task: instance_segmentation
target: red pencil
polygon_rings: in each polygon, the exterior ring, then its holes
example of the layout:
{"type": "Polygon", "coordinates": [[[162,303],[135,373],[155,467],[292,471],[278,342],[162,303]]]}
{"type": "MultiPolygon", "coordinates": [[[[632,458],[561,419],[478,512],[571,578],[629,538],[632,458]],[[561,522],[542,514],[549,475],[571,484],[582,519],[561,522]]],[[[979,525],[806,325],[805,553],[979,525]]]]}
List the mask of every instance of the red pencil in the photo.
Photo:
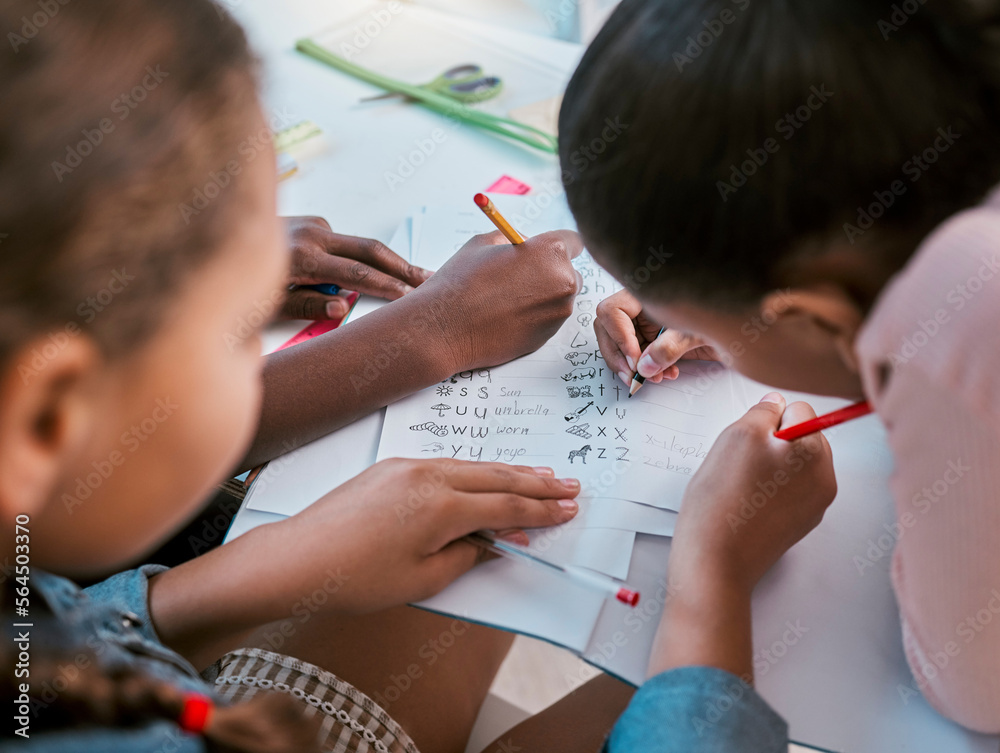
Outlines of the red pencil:
{"type": "Polygon", "coordinates": [[[780,439],[790,441],[871,413],[873,409],[867,400],[857,403],[832,412],[777,431],[774,435],[780,439]]]}

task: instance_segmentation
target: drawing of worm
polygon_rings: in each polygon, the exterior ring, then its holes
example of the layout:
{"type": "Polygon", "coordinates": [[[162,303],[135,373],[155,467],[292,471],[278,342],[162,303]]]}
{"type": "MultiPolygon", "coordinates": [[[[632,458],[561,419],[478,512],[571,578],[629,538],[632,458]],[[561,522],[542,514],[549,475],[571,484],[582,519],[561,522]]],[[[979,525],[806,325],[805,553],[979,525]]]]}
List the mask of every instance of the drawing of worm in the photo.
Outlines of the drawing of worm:
{"type": "Polygon", "coordinates": [[[444,426],[440,426],[433,422],[426,422],[426,423],[410,426],[410,430],[415,431],[422,431],[426,430],[439,437],[443,437],[448,435],[448,429],[444,426]]]}

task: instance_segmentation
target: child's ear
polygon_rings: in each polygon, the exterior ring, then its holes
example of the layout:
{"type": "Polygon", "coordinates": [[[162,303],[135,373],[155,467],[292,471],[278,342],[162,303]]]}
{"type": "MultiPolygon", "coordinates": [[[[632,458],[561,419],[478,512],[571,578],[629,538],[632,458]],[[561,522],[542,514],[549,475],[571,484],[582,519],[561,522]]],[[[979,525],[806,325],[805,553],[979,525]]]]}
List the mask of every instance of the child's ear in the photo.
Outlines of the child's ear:
{"type": "Polygon", "coordinates": [[[0,520],[9,525],[20,514],[35,515],[49,502],[57,485],[92,432],[97,411],[90,394],[101,356],[93,342],[85,335],[79,333],[58,345],[50,337],[41,337],[27,344],[9,360],[0,377],[0,520]]]}
{"type": "Polygon", "coordinates": [[[794,288],[775,291],[765,296],[761,304],[761,316],[764,320],[778,321],[792,317],[803,317],[818,330],[828,335],[845,365],[854,373],[858,373],[858,364],[854,349],[854,341],[864,321],[864,312],[841,288],[831,285],[821,285],[804,288],[794,288]]]}

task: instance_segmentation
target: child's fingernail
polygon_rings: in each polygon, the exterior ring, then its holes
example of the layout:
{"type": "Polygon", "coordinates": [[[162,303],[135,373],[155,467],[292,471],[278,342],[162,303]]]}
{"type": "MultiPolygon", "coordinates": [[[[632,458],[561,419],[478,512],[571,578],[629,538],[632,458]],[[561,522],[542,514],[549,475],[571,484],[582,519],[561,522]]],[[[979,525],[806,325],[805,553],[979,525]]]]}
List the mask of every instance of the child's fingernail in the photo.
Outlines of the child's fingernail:
{"type": "Polygon", "coordinates": [[[409,285],[404,285],[402,290],[404,295],[409,293],[413,291],[414,289],[415,288],[409,285]]]}
{"type": "Polygon", "coordinates": [[[335,300],[327,302],[325,309],[327,316],[332,319],[341,318],[346,312],[346,303],[342,300],[335,300]]]}
{"type": "Polygon", "coordinates": [[[560,482],[565,488],[572,490],[578,490],[580,487],[580,483],[578,479],[572,478],[568,478],[564,479],[561,479],[560,482]]]}
{"type": "Polygon", "coordinates": [[[563,499],[558,502],[559,506],[565,511],[569,513],[575,513],[579,508],[578,504],[575,500],[571,499],[563,499]]]}
{"type": "Polygon", "coordinates": [[[771,392],[766,394],[761,398],[760,403],[768,402],[773,403],[780,404],[783,402],[783,398],[781,394],[776,392],[771,392]]]}
{"type": "Polygon", "coordinates": [[[550,477],[554,477],[555,474],[553,469],[549,467],[534,467],[532,470],[539,475],[550,477]]]}
{"type": "Polygon", "coordinates": [[[523,546],[527,546],[530,544],[530,540],[527,534],[523,531],[512,531],[499,534],[497,534],[497,539],[510,543],[523,546]]]}
{"type": "Polygon", "coordinates": [[[637,371],[644,377],[650,377],[660,371],[660,369],[649,354],[644,354],[639,360],[637,367],[637,371]]]}
{"type": "Polygon", "coordinates": [[[634,372],[635,370],[635,365],[634,361],[631,357],[631,356],[626,355],[626,360],[630,369],[634,372]]]}
{"type": "Polygon", "coordinates": [[[628,386],[630,385],[630,378],[623,370],[622,372],[618,372],[618,376],[625,385],[628,386]]]}

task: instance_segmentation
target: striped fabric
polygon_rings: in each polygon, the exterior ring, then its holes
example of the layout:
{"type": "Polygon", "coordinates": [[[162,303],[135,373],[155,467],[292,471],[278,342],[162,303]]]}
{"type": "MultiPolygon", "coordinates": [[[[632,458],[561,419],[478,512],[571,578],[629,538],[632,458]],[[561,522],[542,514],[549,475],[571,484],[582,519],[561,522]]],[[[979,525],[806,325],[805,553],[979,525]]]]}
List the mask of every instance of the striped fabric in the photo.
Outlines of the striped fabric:
{"type": "Polygon", "coordinates": [[[214,667],[218,672],[215,682],[216,696],[225,702],[234,703],[248,699],[261,692],[283,692],[300,699],[307,708],[306,716],[321,716],[320,744],[331,753],[419,753],[418,749],[402,728],[378,705],[366,695],[348,683],[314,665],[276,653],[258,649],[240,649],[225,655],[214,667]]]}

